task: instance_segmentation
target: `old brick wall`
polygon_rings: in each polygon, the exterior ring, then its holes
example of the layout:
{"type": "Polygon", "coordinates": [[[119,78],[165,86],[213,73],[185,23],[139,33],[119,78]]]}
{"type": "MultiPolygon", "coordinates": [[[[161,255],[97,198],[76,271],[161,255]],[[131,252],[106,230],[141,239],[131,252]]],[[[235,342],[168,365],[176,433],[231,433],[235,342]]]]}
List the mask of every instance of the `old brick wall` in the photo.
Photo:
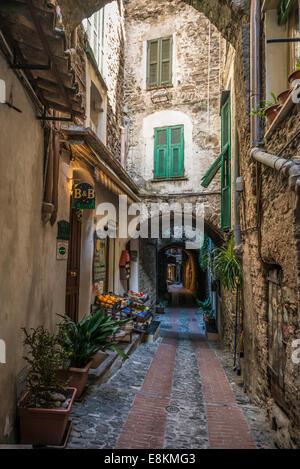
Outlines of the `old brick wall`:
{"type": "MultiPolygon", "coordinates": [[[[246,388],[250,393],[254,400],[269,407],[270,418],[276,418],[279,429],[276,433],[276,443],[281,447],[299,447],[299,402],[296,391],[299,387],[299,366],[292,363],[291,356],[293,350],[291,346],[292,341],[297,338],[299,327],[296,256],[294,230],[294,210],[295,196],[288,186],[288,181],[280,176],[278,172],[257,164],[259,185],[257,191],[256,182],[256,164],[251,161],[243,138],[240,143],[246,150],[240,154],[241,173],[245,180],[245,191],[241,206],[241,219],[243,239],[244,300],[245,363],[244,374],[246,388]],[[284,315],[288,325],[288,333],[284,340],[287,344],[286,351],[286,362],[283,394],[287,410],[285,415],[276,405],[270,389],[270,372],[269,367],[270,359],[268,335],[269,320],[268,313],[270,306],[268,296],[268,279],[271,269],[275,266],[282,270],[281,290],[284,315]],[[256,213],[260,214],[259,220],[256,213]]],[[[265,143],[267,152],[277,155],[298,130],[297,109],[276,129],[265,143]]],[[[298,139],[280,155],[287,158],[299,155],[300,143],[298,139]]]]}

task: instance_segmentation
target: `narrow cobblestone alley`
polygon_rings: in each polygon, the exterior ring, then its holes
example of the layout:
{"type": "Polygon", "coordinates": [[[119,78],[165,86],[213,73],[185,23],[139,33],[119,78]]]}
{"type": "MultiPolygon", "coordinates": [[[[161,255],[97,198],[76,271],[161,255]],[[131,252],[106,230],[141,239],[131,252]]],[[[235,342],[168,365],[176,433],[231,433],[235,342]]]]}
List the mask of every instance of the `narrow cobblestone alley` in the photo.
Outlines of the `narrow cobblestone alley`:
{"type": "Polygon", "coordinates": [[[239,448],[249,449],[273,447],[272,440],[263,411],[250,403],[247,397],[239,387],[233,383],[234,375],[230,366],[231,354],[220,349],[215,351],[213,343],[208,343],[204,334],[203,318],[196,308],[167,308],[166,314],[158,316],[161,323],[161,337],[154,343],[142,344],[129,358],[118,372],[106,383],[92,386],[83,401],[75,404],[72,412],[73,428],[68,448],[137,449],[182,449],[239,448]]]}

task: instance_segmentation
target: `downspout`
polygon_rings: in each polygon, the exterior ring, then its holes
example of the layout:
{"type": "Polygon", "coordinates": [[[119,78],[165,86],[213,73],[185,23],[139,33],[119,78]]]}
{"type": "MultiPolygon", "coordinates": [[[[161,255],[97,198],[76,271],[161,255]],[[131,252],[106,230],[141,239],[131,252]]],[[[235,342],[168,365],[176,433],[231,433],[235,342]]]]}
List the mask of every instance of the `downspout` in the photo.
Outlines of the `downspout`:
{"type": "MultiPolygon", "coordinates": [[[[252,0],[251,3],[250,37],[251,50],[250,51],[250,65],[251,69],[250,74],[250,109],[256,109],[260,107],[261,93],[261,46],[260,48],[261,40],[261,0],[252,0]]],[[[260,117],[256,114],[250,116],[250,124],[251,148],[261,146],[262,142],[262,135],[260,117]]]]}
{"type": "Polygon", "coordinates": [[[234,207],[234,219],[235,223],[233,232],[234,230],[235,249],[240,250],[241,246],[241,228],[240,223],[239,200],[239,193],[236,186],[237,179],[239,176],[239,142],[237,129],[237,125],[235,125],[235,139],[234,162],[234,178],[235,184],[234,201],[233,199],[234,207]]]}

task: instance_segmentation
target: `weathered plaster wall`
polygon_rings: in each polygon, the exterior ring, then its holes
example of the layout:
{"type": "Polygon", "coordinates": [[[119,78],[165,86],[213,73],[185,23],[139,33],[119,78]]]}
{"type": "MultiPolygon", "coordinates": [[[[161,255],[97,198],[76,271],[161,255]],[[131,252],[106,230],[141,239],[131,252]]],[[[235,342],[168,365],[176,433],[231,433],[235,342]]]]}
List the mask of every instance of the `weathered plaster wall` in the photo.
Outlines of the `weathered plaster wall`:
{"type": "MultiPolygon", "coordinates": [[[[15,419],[16,399],[23,386],[21,373],[24,367],[21,327],[35,327],[41,324],[51,328],[57,320],[56,313],[64,313],[65,305],[66,261],[56,261],[56,246],[57,224],[43,226],[41,216],[43,193],[43,134],[41,124],[36,118],[36,112],[16,77],[0,56],[0,77],[5,80],[8,94],[12,90],[13,102],[23,113],[18,113],[4,105],[0,104],[0,116],[1,126],[0,133],[1,147],[0,170],[3,183],[0,188],[1,224],[0,262],[2,269],[0,288],[1,307],[0,312],[0,338],[6,341],[7,355],[7,364],[0,364],[0,442],[11,441],[15,419]]],[[[68,219],[69,205],[69,189],[65,175],[61,173],[59,185],[59,203],[57,220],[68,219]]],[[[63,164],[60,171],[66,170],[63,164]]]]}

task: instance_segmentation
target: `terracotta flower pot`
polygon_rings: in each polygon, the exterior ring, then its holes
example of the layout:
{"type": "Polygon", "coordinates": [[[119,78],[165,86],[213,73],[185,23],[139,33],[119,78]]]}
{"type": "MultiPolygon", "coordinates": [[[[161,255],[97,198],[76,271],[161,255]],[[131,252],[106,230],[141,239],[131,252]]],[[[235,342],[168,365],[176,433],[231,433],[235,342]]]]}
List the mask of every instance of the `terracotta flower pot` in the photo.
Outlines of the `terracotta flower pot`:
{"type": "Polygon", "coordinates": [[[266,113],[265,111],[266,123],[267,128],[269,128],[272,123],[277,116],[282,107],[282,105],[280,104],[276,104],[267,108],[266,113]]]}
{"type": "Polygon", "coordinates": [[[77,368],[71,367],[66,370],[58,370],[58,378],[62,380],[67,382],[67,385],[73,387],[77,389],[76,399],[80,398],[84,390],[87,381],[88,375],[89,370],[93,363],[93,359],[83,368],[77,368]]]}
{"type": "Polygon", "coordinates": [[[284,105],[288,98],[292,90],[290,89],[288,89],[280,93],[277,97],[277,98],[279,102],[279,104],[284,105]]]}
{"type": "Polygon", "coordinates": [[[296,70],[289,76],[288,80],[291,88],[295,88],[299,83],[300,85],[300,70],[296,70]]]}
{"type": "MultiPolygon", "coordinates": [[[[20,426],[20,444],[31,444],[37,446],[56,445],[60,445],[62,441],[68,423],[68,419],[70,412],[76,393],[76,389],[71,387],[65,388],[72,393],[71,399],[67,409],[54,409],[34,408],[18,407],[18,411],[20,426]]],[[[23,397],[20,402],[20,405],[22,405],[31,392],[28,391],[23,397]]]]}
{"type": "Polygon", "coordinates": [[[159,314],[164,314],[165,310],[164,311],[164,307],[157,306],[156,309],[156,313],[159,314]]]}

